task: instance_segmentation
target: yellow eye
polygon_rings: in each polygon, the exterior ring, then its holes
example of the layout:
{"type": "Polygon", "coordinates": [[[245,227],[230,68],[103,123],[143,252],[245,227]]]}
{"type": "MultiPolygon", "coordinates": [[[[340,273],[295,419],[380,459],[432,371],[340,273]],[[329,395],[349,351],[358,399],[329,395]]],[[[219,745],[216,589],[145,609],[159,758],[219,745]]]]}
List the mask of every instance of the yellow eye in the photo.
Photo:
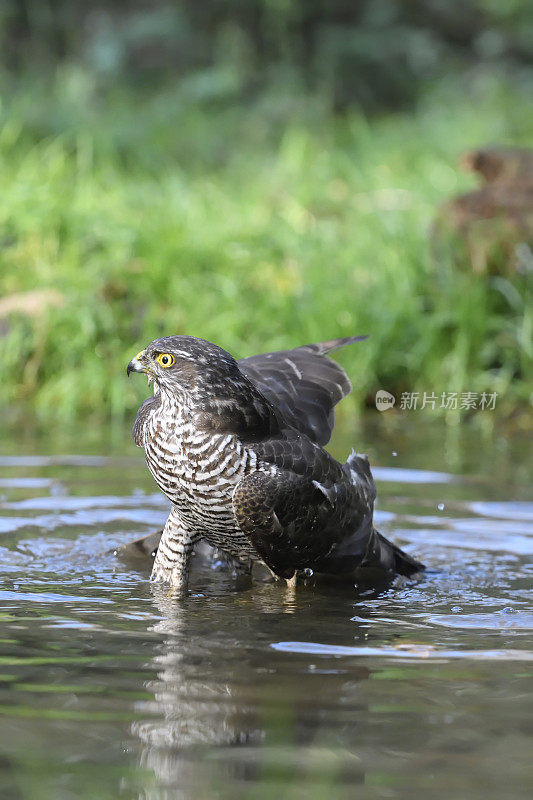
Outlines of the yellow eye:
{"type": "Polygon", "coordinates": [[[161,354],[157,356],[157,361],[163,368],[167,368],[173,365],[175,362],[173,355],[166,353],[168,354],[161,354]]]}

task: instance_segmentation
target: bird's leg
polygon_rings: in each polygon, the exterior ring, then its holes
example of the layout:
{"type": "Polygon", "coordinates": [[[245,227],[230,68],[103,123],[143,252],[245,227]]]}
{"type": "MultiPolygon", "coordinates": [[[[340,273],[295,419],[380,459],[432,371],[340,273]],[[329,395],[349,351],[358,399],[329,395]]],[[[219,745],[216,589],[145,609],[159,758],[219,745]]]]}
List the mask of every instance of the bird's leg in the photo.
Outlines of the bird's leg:
{"type": "Polygon", "coordinates": [[[297,582],[297,572],[294,572],[294,574],[291,578],[287,578],[285,579],[287,588],[290,590],[294,590],[296,588],[297,582]]]}
{"type": "Polygon", "coordinates": [[[197,534],[187,529],[175,508],[173,507],[166,522],[155,559],[151,575],[151,582],[165,582],[175,589],[186,590],[188,581],[188,574],[194,543],[199,538],[197,534]]]}
{"type": "Polygon", "coordinates": [[[285,579],[286,584],[285,591],[284,604],[289,607],[293,608],[292,607],[296,599],[297,593],[296,589],[297,583],[297,572],[295,571],[294,575],[290,578],[285,579]]]}

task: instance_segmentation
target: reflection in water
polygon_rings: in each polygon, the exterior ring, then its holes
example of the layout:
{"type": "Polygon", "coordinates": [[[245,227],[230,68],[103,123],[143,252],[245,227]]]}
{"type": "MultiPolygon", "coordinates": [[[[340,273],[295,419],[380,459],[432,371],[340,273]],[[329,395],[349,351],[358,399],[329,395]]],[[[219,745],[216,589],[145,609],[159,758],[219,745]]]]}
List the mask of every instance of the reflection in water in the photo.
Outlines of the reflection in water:
{"type": "Polygon", "coordinates": [[[35,457],[39,447],[0,458],[0,797],[18,800],[115,800],[119,797],[159,800],[268,800],[282,796],[286,800],[380,800],[384,798],[497,800],[530,796],[531,664],[531,558],[533,535],[529,450],[523,437],[499,447],[479,436],[452,453],[455,476],[449,475],[450,451],[434,425],[421,433],[417,417],[415,430],[405,425],[387,441],[385,431],[342,444],[342,452],[356,443],[380,465],[378,522],[384,533],[421,556],[430,568],[419,582],[399,582],[380,594],[321,586],[300,586],[292,594],[276,583],[235,581],[225,569],[198,559],[188,596],[177,602],[148,584],[149,566],[116,559],[115,549],[159,527],[167,514],[165,500],[155,492],[140,458],[35,457]]]}
{"type": "MultiPolygon", "coordinates": [[[[163,618],[149,630],[164,634],[164,639],[151,662],[158,679],[146,682],[145,688],[153,693],[153,699],[141,704],[142,713],[155,718],[133,723],[132,732],[142,743],[140,766],[153,772],[157,784],[143,788],[142,798],[175,797],[169,791],[181,792],[183,797],[204,797],[220,783],[230,785],[257,780],[281,769],[289,783],[296,773],[301,780],[324,778],[333,768],[338,779],[352,785],[365,781],[359,757],[349,749],[356,727],[355,707],[359,715],[363,708],[357,687],[360,681],[368,679],[371,673],[366,667],[351,668],[348,678],[344,670],[329,669],[325,671],[306,665],[304,681],[321,681],[327,674],[327,694],[320,699],[321,712],[315,713],[318,698],[296,689],[293,675],[263,668],[248,660],[244,641],[242,659],[234,650],[232,622],[216,630],[217,645],[213,648],[206,629],[196,630],[197,616],[187,604],[172,599],[162,587],[152,586],[155,604],[163,618]],[[334,748],[325,730],[330,723],[326,707],[336,708],[343,700],[347,705],[346,720],[338,727],[334,748]],[[352,703],[354,696],[359,697],[354,707],[352,703]]],[[[264,629],[261,615],[266,614],[272,621],[297,610],[297,600],[287,597],[283,587],[272,587],[258,604],[252,597],[243,603],[254,616],[260,634],[264,629]]]]}
{"type": "MultiPolygon", "coordinates": [[[[164,618],[151,629],[165,636],[158,653],[151,662],[157,673],[157,679],[146,683],[146,688],[153,693],[153,700],[143,704],[143,714],[154,715],[155,719],[133,723],[132,731],[143,743],[140,765],[154,772],[158,786],[144,795],[148,798],[161,798],[160,789],[192,787],[199,789],[198,780],[205,777],[205,772],[199,773],[196,758],[191,758],[190,751],[197,747],[214,746],[237,746],[262,743],[264,732],[250,715],[232,675],[227,683],[222,673],[215,678],[212,671],[205,671],[201,653],[194,656],[195,642],[187,637],[186,613],[179,603],[165,595],[164,589],[153,587],[153,593],[158,608],[164,618]]],[[[228,764],[227,778],[231,777],[232,765],[228,764]]]]}

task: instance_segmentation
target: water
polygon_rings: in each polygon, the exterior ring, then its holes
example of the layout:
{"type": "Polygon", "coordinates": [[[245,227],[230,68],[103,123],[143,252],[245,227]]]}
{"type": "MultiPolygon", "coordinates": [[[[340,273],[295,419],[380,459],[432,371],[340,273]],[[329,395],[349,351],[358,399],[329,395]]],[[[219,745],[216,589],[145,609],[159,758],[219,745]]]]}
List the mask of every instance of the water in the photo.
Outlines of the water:
{"type": "Polygon", "coordinates": [[[492,434],[470,428],[446,431],[440,423],[393,421],[384,415],[361,430],[338,435],[333,449],[341,457],[354,445],[370,454],[379,488],[378,527],[428,564],[428,571],[418,582],[401,580],[381,594],[303,587],[292,593],[279,584],[238,585],[222,566],[201,558],[195,563],[189,596],[177,602],[150,586],[148,564],[120,562],[114,548],[163,524],[167,505],[152,483],[139,452],[125,439],[117,446],[89,441],[3,440],[0,473],[0,798],[10,800],[221,798],[328,798],[526,798],[533,792],[531,764],[533,617],[530,601],[533,524],[530,447],[524,435],[492,434]]]}

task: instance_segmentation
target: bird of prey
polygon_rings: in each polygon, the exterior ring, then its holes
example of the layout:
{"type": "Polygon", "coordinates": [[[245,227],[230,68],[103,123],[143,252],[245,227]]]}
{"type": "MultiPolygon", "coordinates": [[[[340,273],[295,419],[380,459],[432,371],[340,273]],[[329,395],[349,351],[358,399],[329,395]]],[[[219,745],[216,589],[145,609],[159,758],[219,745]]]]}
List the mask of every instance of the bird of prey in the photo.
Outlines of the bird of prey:
{"type": "Polygon", "coordinates": [[[380,535],[373,527],[373,508],[376,491],[366,456],[352,453],[345,464],[338,463],[323,447],[329,440],[334,426],[334,405],[352,390],[346,372],[326,354],[366,337],[349,337],[235,360],[228,352],[207,341],[183,334],[156,339],[130,361],[126,371],[145,373],[155,392],[139,408],[133,430],[134,443],[144,448],[147,464],[157,484],[172,504],[155,557],[151,579],[184,591],[194,544],[201,538],[248,566],[259,560],[277,576],[294,583],[298,572],[347,577],[360,567],[377,567],[389,574],[409,575],[424,568],[421,564],[380,535]]]}

